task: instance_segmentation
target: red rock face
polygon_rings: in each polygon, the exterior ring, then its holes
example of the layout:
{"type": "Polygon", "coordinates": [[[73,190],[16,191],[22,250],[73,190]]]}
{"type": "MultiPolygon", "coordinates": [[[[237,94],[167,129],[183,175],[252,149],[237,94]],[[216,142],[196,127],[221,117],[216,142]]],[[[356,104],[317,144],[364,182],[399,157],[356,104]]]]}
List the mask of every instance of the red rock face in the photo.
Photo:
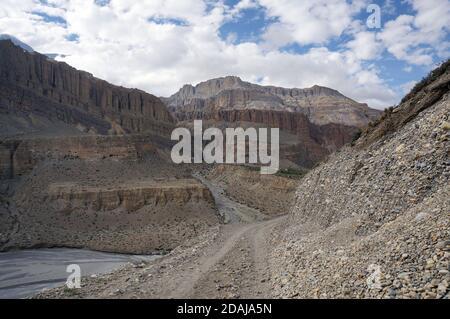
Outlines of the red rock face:
{"type": "Polygon", "coordinates": [[[178,119],[183,120],[187,118],[199,118],[205,114],[212,113],[221,109],[248,110],[253,109],[257,110],[280,111],[305,114],[312,123],[319,125],[332,124],[340,124],[349,126],[364,127],[371,121],[379,117],[380,111],[370,108],[365,104],[359,103],[330,88],[318,86],[304,89],[290,89],[278,87],[258,85],[243,81],[236,77],[224,77],[203,82],[195,86],[186,85],[175,94],[168,98],[164,99],[170,110],[178,119]]]}
{"type": "Polygon", "coordinates": [[[211,113],[186,113],[183,118],[184,122],[190,122],[196,119],[201,119],[218,124],[223,122],[232,123],[244,122],[247,123],[254,123],[258,126],[262,126],[274,128],[280,128],[281,131],[285,131],[292,135],[295,135],[295,142],[286,142],[281,134],[280,139],[280,157],[305,168],[310,168],[330,154],[350,142],[359,130],[357,127],[331,123],[332,124],[318,125],[311,122],[305,114],[298,113],[268,110],[226,110],[222,109],[211,113]]]}
{"type": "Polygon", "coordinates": [[[262,86],[243,81],[237,77],[224,77],[203,82],[195,86],[185,85],[179,92],[164,100],[170,111],[180,122],[189,123],[196,119],[201,119],[218,124],[243,122],[278,128],[287,133],[280,136],[280,157],[305,168],[310,168],[323,159],[331,152],[335,151],[347,143],[351,142],[356,133],[370,122],[378,117],[380,112],[346,97],[337,91],[326,87],[315,86],[305,89],[290,89],[268,86],[262,86]]]}
{"type": "Polygon", "coordinates": [[[280,156],[302,166],[308,168],[313,166],[318,162],[322,160],[331,152],[335,151],[351,141],[354,135],[359,131],[358,128],[337,124],[317,125],[311,122],[304,114],[298,113],[273,111],[257,110],[222,110],[213,115],[216,121],[236,122],[249,122],[262,124],[268,127],[277,128],[295,134],[297,138],[296,144],[287,146],[281,137],[281,143],[280,156]]]}
{"type": "Polygon", "coordinates": [[[75,126],[80,126],[91,132],[102,134],[121,133],[134,133],[153,132],[159,134],[168,135],[172,128],[174,120],[159,98],[136,89],[131,89],[115,86],[105,81],[96,78],[87,72],[79,71],[64,63],[54,61],[39,53],[28,53],[7,40],[0,42],[0,111],[4,113],[25,114],[33,114],[54,121],[60,121],[75,126]]]}

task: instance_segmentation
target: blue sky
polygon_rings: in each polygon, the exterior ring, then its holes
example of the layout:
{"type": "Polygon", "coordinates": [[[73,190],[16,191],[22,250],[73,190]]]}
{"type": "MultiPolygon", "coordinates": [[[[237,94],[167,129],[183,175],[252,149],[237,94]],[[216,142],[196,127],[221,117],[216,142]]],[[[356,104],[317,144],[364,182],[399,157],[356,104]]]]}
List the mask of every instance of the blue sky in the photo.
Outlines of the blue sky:
{"type": "Polygon", "coordinates": [[[11,34],[41,53],[61,53],[58,59],[116,84],[140,88],[156,95],[167,96],[175,92],[185,83],[194,84],[214,77],[236,75],[248,81],[288,87],[308,87],[316,84],[335,88],[350,97],[379,109],[397,103],[408,90],[440,62],[449,58],[450,0],[223,0],[145,0],[139,1],[121,0],[3,0],[0,10],[0,34],[11,34]],[[366,11],[374,3],[380,11],[380,28],[372,28],[365,23],[374,11],[366,11]]]}
{"type": "MultiPolygon", "coordinates": [[[[263,7],[254,7],[242,11],[239,17],[222,25],[220,29],[220,34],[223,39],[229,39],[236,43],[248,42],[249,41],[259,42],[263,41],[262,36],[267,26],[277,21],[276,18],[268,16],[263,7]]],[[[435,65],[414,65],[398,59],[390,53],[385,51],[376,59],[367,63],[375,63],[379,68],[384,80],[391,86],[396,88],[400,95],[403,93],[402,85],[417,81],[426,75],[435,65]]],[[[381,22],[381,28],[386,23],[401,15],[414,15],[415,11],[412,5],[406,1],[395,1],[387,2],[383,0],[371,1],[382,9],[381,22]]],[[[323,44],[313,44],[301,45],[297,43],[291,43],[280,49],[300,54],[304,53],[312,48],[321,46],[323,44]]],[[[341,50],[344,44],[351,39],[351,36],[343,34],[340,36],[329,40],[325,45],[332,50],[341,50]]],[[[366,10],[361,10],[354,18],[364,24],[370,14],[366,10]]],[[[241,0],[228,0],[224,3],[233,8],[241,0]]],[[[446,58],[434,56],[433,59],[434,63],[439,63],[446,58]]],[[[445,41],[450,41],[449,34],[446,32],[445,41]]]]}
{"type": "MultiPolygon", "coordinates": [[[[263,33],[266,26],[274,21],[276,19],[266,16],[265,11],[260,8],[251,8],[242,11],[239,17],[231,21],[225,23],[221,26],[220,30],[220,34],[223,39],[225,39],[230,35],[237,35],[236,41],[240,42],[253,41],[258,41],[260,40],[259,36],[263,33]]],[[[226,4],[232,7],[236,5],[240,1],[236,0],[225,1],[226,4]]]]}

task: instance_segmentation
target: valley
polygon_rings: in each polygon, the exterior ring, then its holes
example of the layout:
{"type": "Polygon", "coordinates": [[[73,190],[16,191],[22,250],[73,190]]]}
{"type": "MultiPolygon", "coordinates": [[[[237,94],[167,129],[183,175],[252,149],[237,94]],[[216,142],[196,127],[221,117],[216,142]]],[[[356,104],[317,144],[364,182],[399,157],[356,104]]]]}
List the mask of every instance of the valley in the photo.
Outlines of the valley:
{"type": "MultiPolygon", "coordinates": [[[[81,288],[73,293],[63,288],[41,293],[37,298],[90,298],[94,297],[109,298],[265,298],[270,297],[270,288],[267,281],[270,275],[267,260],[268,256],[267,241],[273,228],[284,220],[285,216],[269,218],[257,210],[235,201],[225,196],[220,184],[206,182],[214,195],[220,215],[224,218],[225,224],[212,229],[190,242],[177,248],[168,255],[140,266],[126,266],[116,272],[94,278],[84,278],[81,288]]],[[[205,181],[203,177],[198,178],[205,181]]]]}
{"type": "MultiPolygon", "coordinates": [[[[336,90],[321,86],[291,89],[250,83],[233,76],[212,79],[195,85],[186,85],[170,97],[160,98],[140,90],[117,86],[41,54],[25,50],[8,40],[0,40],[0,251],[12,262],[0,276],[0,291],[19,285],[18,296],[41,298],[425,298],[449,298],[450,216],[449,188],[450,166],[450,61],[442,63],[407,94],[401,103],[382,112],[348,98],[336,90]],[[193,129],[193,120],[202,120],[205,128],[280,128],[280,171],[271,175],[260,174],[260,165],[176,164],[170,154],[174,144],[171,134],[175,128],[193,129]],[[41,265],[48,257],[49,269],[61,268],[72,253],[83,259],[99,260],[93,276],[83,276],[80,290],[60,286],[37,293],[41,265]],[[30,274],[30,294],[24,290],[27,283],[16,280],[30,274]],[[26,269],[27,258],[39,264],[36,271],[26,269]],[[139,262],[128,263],[137,256],[139,262]]],[[[59,273],[42,280],[45,287],[62,278],[59,273]]]]}

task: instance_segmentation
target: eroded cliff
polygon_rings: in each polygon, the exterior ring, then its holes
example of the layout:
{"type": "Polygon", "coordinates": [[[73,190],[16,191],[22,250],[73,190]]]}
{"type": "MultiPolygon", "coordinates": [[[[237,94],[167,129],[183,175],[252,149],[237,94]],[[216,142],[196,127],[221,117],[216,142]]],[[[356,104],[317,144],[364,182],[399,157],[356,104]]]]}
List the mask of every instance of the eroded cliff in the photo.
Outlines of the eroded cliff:
{"type": "Polygon", "coordinates": [[[366,104],[358,103],[335,90],[326,87],[316,86],[304,89],[295,88],[291,89],[271,86],[262,86],[243,81],[237,77],[231,76],[209,80],[194,86],[186,85],[172,96],[164,100],[173,114],[180,120],[189,120],[203,118],[222,110],[269,110],[304,114],[313,123],[319,125],[332,124],[340,124],[348,126],[364,127],[372,120],[376,119],[380,112],[370,108],[366,104]]]}
{"type": "Polygon", "coordinates": [[[123,157],[114,157],[98,158],[95,153],[91,158],[79,158],[53,159],[38,162],[28,173],[7,183],[0,183],[5,188],[4,192],[13,194],[4,198],[2,203],[2,219],[5,223],[0,230],[0,250],[40,247],[76,247],[107,251],[140,254],[171,250],[184,242],[221,223],[221,219],[216,210],[213,196],[206,187],[191,177],[189,171],[169,164],[165,159],[153,154],[147,158],[137,158],[124,152],[123,157]]]}
{"type": "Polygon", "coordinates": [[[337,91],[329,88],[317,86],[306,89],[288,89],[277,87],[257,85],[243,81],[239,78],[230,76],[206,81],[195,86],[185,85],[180,91],[168,98],[163,99],[174,116],[178,119],[181,126],[188,126],[195,120],[203,120],[209,126],[227,127],[239,125],[243,127],[259,126],[280,128],[282,132],[280,139],[280,153],[283,166],[289,167],[310,168],[344,145],[352,141],[359,130],[378,117],[379,111],[370,108],[364,104],[358,103],[346,97],[337,91]]]}
{"type": "Polygon", "coordinates": [[[86,72],[80,71],[64,63],[51,60],[47,56],[34,52],[27,52],[8,40],[0,40],[0,109],[2,128],[0,132],[4,135],[33,133],[44,130],[51,132],[48,124],[58,125],[62,128],[56,132],[60,135],[67,129],[62,124],[77,128],[80,132],[99,134],[150,133],[169,136],[174,122],[170,114],[160,99],[152,95],[136,89],[129,89],[113,85],[105,81],[96,78],[86,72]]]}

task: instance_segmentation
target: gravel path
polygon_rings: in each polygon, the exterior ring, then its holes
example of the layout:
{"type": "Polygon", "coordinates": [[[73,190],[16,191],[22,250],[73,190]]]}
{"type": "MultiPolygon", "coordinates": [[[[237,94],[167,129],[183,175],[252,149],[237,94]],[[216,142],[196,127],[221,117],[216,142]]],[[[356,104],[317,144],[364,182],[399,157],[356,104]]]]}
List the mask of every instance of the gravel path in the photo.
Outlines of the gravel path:
{"type": "Polygon", "coordinates": [[[234,200],[226,196],[224,189],[220,185],[213,183],[205,178],[199,174],[194,174],[195,179],[196,178],[206,186],[209,188],[214,197],[217,209],[218,209],[226,224],[231,223],[247,222],[245,223],[267,220],[269,217],[261,212],[259,210],[237,202],[234,200]]]}

